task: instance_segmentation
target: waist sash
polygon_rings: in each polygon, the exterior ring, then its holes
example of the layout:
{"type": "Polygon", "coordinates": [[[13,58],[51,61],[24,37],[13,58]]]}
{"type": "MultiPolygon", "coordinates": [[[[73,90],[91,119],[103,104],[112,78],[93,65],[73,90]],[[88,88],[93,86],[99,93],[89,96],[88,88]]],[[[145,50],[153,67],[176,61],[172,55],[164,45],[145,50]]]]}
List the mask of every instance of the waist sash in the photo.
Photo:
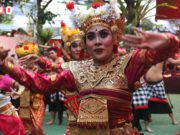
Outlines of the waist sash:
{"type": "MultiPolygon", "coordinates": [[[[122,112],[118,113],[118,115],[116,113],[117,118],[122,120],[121,122],[118,120],[117,124],[120,124],[122,122],[126,122],[128,116],[129,119],[129,114],[131,114],[131,103],[132,95],[130,92],[121,90],[117,91],[119,90],[101,89],[96,89],[92,90],[85,90],[80,92],[79,97],[80,101],[79,112],[77,123],[79,126],[87,128],[106,128],[110,126],[112,120],[109,121],[109,115],[112,115],[107,113],[109,113],[117,111],[118,112],[119,110],[118,108],[114,108],[113,106],[113,110],[110,110],[109,106],[108,108],[108,101],[112,101],[117,104],[122,103],[119,105],[123,104],[122,112]]],[[[114,124],[114,119],[113,121],[113,126],[116,125],[116,120],[114,124]]]]}

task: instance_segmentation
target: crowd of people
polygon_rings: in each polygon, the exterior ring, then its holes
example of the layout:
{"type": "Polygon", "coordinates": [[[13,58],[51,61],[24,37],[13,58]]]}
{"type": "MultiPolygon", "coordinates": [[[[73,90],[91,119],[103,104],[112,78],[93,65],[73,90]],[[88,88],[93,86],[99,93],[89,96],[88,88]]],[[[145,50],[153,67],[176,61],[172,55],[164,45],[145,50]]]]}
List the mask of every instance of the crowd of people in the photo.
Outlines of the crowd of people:
{"type": "Polygon", "coordinates": [[[111,1],[95,0],[90,9],[83,13],[75,9],[72,1],[67,6],[72,14],[71,18],[76,28],[71,29],[63,22],[61,22],[61,34],[63,43],[55,43],[63,54],[59,58],[57,54],[57,47],[49,46],[40,46],[36,43],[28,41],[24,42],[15,48],[18,57],[19,65],[15,64],[7,58],[9,51],[0,46],[0,69],[1,73],[0,80],[0,130],[5,135],[44,135],[42,123],[46,106],[48,104],[51,118],[47,124],[54,124],[57,112],[60,125],[63,119],[63,112],[66,107],[68,114],[68,123],[65,135],[138,135],[143,134],[138,120],[143,119],[145,122],[145,129],[149,132],[153,131],[148,124],[151,119],[151,113],[165,113],[169,114],[172,124],[178,124],[168,103],[163,80],[163,62],[168,61],[174,64],[179,64],[179,60],[174,57],[179,47],[179,39],[174,35],[170,33],[161,33],[145,32],[138,28],[133,29],[137,35],[123,34],[124,30],[124,18],[121,14],[117,1],[111,1]],[[120,41],[125,42],[126,46],[132,47],[131,51],[125,54],[118,51],[120,41]],[[10,100],[11,95],[19,97],[20,101],[17,109],[14,108],[10,100]],[[39,55],[39,47],[43,48],[46,52],[44,57],[39,55]]]}

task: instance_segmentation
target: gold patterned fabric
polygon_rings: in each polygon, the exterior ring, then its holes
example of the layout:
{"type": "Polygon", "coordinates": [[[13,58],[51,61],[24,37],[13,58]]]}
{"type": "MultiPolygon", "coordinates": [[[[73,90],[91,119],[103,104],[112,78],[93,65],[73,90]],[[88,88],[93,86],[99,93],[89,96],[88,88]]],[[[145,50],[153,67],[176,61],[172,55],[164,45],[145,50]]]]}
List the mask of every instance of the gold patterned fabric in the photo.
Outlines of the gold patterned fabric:
{"type": "Polygon", "coordinates": [[[20,107],[19,114],[22,120],[23,119],[31,119],[30,114],[30,91],[24,91],[20,97],[20,107]]]}
{"type": "Polygon", "coordinates": [[[11,103],[10,101],[9,103],[1,107],[0,108],[0,114],[11,115],[13,116],[17,116],[18,118],[18,114],[14,107],[11,103]]]}
{"type": "Polygon", "coordinates": [[[100,66],[94,66],[93,60],[79,61],[73,61],[63,64],[62,67],[70,69],[74,76],[76,81],[77,86],[80,92],[87,89],[98,88],[112,89],[117,90],[124,89],[128,89],[127,79],[126,78],[124,74],[124,70],[128,62],[131,57],[131,53],[130,55],[122,56],[116,56],[114,59],[114,60],[107,64],[100,66]]]}
{"type": "Polygon", "coordinates": [[[77,122],[78,126],[83,127],[85,126],[89,128],[101,128],[99,127],[107,128],[108,126],[108,115],[107,100],[105,98],[96,96],[97,97],[93,97],[91,96],[86,98],[85,98],[81,100],[79,108],[79,116],[77,120],[77,122]]]}
{"type": "Polygon", "coordinates": [[[128,84],[127,79],[124,73],[124,71],[131,57],[131,54],[124,56],[115,56],[114,60],[107,64],[102,66],[94,66],[93,60],[82,61],[78,62],[74,61],[67,63],[62,66],[65,69],[70,69],[73,74],[74,75],[79,92],[79,112],[77,122],[79,128],[77,131],[78,135],[85,135],[83,134],[90,135],[126,135],[135,130],[130,126],[128,126],[129,132],[126,133],[127,125],[132,119],[131,110],[132,112],[131,102],[132,96],[131,92],[128,88],[128,84]],[[122,130],[117,128],[123,128],[122,130]]]}
{"type": "Polygon", "coordinates": [[[22,120],[27,133],[35,135],[44,135],[43,128],[42,130],[42,125],[44,113],[44,106],[43,95],[31,92],[32,91],[26,90],[25,90],[20,97],[20,105],[19,114],[22,120]]]}

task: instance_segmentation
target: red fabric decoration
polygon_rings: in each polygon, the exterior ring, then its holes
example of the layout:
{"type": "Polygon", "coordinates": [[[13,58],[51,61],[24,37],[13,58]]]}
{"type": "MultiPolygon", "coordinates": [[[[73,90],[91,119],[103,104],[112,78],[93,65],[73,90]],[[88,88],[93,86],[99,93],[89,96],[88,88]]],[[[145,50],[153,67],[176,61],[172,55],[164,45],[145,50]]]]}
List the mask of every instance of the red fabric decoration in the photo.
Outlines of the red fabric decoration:
{"type": "Polygon", "coordinates": [[[68,2],[66,5],[66,8],[70,10],[73,10],[74,8],[74,2],[70,1],[72,2],[68,2]]]}
{"type": "Polygon", "coordinates": [[[22,122],[21,119],[15,116],[6,115],[0,114],[0,129],[3,134],[4,135],[25,135],[25,130],[22,122]]]}
{"type": "Polygon", "coordinates": [[[162,20],[171,19],[180,19],[180,0],[156,0],[156,7],[157,5],[156,12],[156,19],[164,19],[162,20]],[[161,6],[159,5],[163,4],[166,3],[170,6],[169,7],[165,6],[161,6]]]}

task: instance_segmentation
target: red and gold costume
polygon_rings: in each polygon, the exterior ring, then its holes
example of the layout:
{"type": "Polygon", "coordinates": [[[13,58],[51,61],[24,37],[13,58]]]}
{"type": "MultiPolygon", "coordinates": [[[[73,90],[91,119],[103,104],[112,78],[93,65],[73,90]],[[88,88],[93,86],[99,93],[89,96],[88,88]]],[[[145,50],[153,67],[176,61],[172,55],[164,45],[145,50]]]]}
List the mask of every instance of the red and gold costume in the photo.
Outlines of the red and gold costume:
{"type": "Polygon", "coordinates": [[[25,135],[25,132],[23,124],[20,118],[16,116],[10,115],[0,114],[0,133],[3,133],[3,135],[25,135]]]}
{"type": "MultiPolygon", "coordinates": [[[[61,28],[62,26],[61,35],[65,44],[64,46],[64,50],[69,54],[70,57],[73,52],[71,50],[71,45],[74,43],[78,43],[78,47],[79,45],[81,49],[82,47],[81,53],[80,53],[78,58],[69,57],[71,58],[71,60],[77,61],[84,58],[84,37],[84,33],[77,28],[71,29],[68,28],[64,22],[61,22],[61,28]]],[[[76,135],[77,129],[77,123],[78,107],[78,103],[77,99],[78,93],[77,91],[70,91],[66,90],[64,93],[66,97],[66,101],[65,99],[64,104],[68,110],[68,125],[66,131],[66,135],[76,135]]]]}
{"type": "MultiPolygon", "coordinates": [[[[174,54],[178,47],[179,41],[176,37],[170,34],[166,34],[169,40],[168,44],[156,51],[155,50],[139,49],[125,56],[113,55],[112,60],[104,65],[95,66],[94,60],[75,61],[71,61],[67,63],[63,63],[59,68],[59,72],[55,80],[48,79],[39,74],[29,73],[18,67],[7,64],[5,64],[3,70],[16,80],[17,80],[31,90],[45,93],[58,91],[64,87],[69,91],[78,93],[78,103],[77,126],[78,126],[76,134],[79,135],[136,135],[140,134],[131,126],[132,114],[132,93],[134,89],[134,83],[138,81],[141,76],[154,64],[161,62],[174,54]]],[[[110,45],[114,47],[113,45],[118,45],[123,33],[124,18],[120,16],[120,10],[117,1],[115,0],[106,3],[102,0],[95,0],[91,8],[87,11],[85,16],[82,11],[76,12],[73,8],[74,6],[70,3],[72,14],[72,18],[76,25],[83,30],[86,35],[92,27],[100,25],[111,31],[113,41],[110,45]]],[[[58,68],[41,58],[41,64],[45,69],[54,68],[58,68]]]]}
{"type": "MultiPolygon", "coordinates": [[[[20,102],[19,113],[20,117],[22,120],[25,127],[26,133],[36,135],[44,135],[42,124],[43,124],[43,119],[45,111],[44,102],[43,98],[44,96],[35,92],[29,91],[29,90],[25,88],[20,97],[20,102]]],[[[21,46],[17,46],[16,49],[16,54],[19,56],[17,57],[22,57],[27,55],[30,54],[38,54],[38,47],[36,43],[25,41],[21,46]]]]}
{"type": "Polygon", "coordinates": [[[35,135],[42,135],[44,134],[42,126],[43,122],[44,110],[45,110],[44,106],[43,95],[41,94],[37,94],[37,93],[26,90],[25,90],[20,97],[20,104],[19,113],[20,117],[22,120],[25,127],[27,133],[35,135]]]}
{"type": "MultiPolygon", "coordinates": [[[[56,80],[52,81],[44,77],[39,74],[28,73],[22,69],[8,64],[4,66],[5,73],[6,72],[16,80],[17,80],[31,90],[37,91],[45,93],[58,91],[62,86],[67,88],[69,90],[78,92],[79,108],[77,118],[78,129],[77,130],[77,135],[133,135],[139,134],[132,128],[131,122],[132,118],[132,109],[131,105],[132,99],[132,94],[135,82],[148,70],[150,66],[164,60],[168,57],[172,56],[176,49],[178,48],[179,40],[174,36],[170,34],[167,34],[170,40],[169,45],[166,49],[155,51],[142,49],[134,51],[134,52],[124,56],[115,56],[113,60],[105,65],[99,66],[94,66],[93,60],[77,61],[73,61],[66,63],[62,64],[60,68],[61,72],[57,76],[56,80]]],[[[44,67],[48,68],[53,65],[50,63],[46,63],[43,58],[41,63],[44,63],[44,67]]]]}

